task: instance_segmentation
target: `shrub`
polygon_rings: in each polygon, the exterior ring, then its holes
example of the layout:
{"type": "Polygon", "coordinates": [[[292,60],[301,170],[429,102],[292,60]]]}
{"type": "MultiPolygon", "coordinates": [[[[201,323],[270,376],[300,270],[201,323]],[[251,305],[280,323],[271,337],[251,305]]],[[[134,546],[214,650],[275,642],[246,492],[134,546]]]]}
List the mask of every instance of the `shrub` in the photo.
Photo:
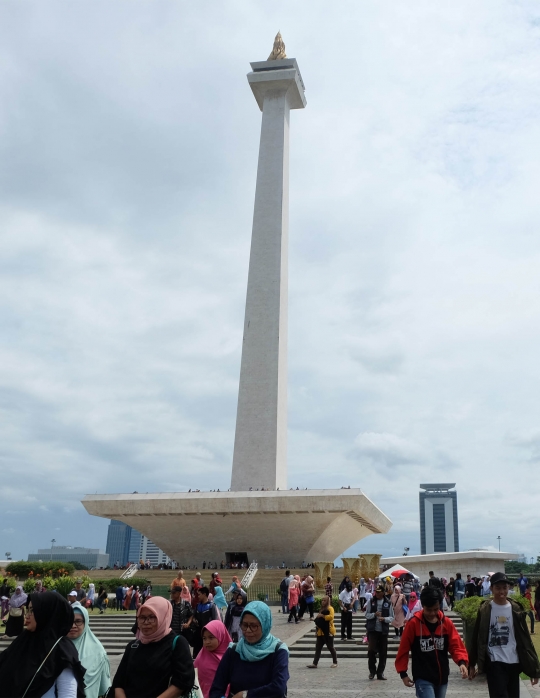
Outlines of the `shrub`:
{"type": "MultiPolygon", "coordinates": [[[[341,609],[339,603],[339,598],[336,596],[332,596],[331,604],[334,609],[335,613],[340,613],[341,609]]],[[[314,596],[314,610],[317,614],[320,610],[321,606],[322,596],[314,596]]]]}
{"type": "Polygon", "coordinates": [[[266,600],[266,594],[261,592],[260,591],[257,595],[258,600],[262,602],[265,602],[266,600]]]}
{"type": "MultiPolygon", "coordinates": [[[[473,626],[476,620],[478,610],[483,602],[487,600],[491,600],[492,596],[486,596],[482,597],[476,596],[468,597],[454,603],[453,609],[463,620],[469,627],[473,626]]],[[[516,593],[515,595],[510,595],[508,598],[516,602],[525,610],[530,610],[529,600],[520,594],[516,593]]]]}
{"type": "Polygon", "coordinates": [[[77,570],[86,571],[90,569],[85,565],[79,562],[75,561],[70,561],[69,564],[73,566],[74,570],[77,570]]]}
{"type": "Polygon", "coordinates": [[[37,562],[18,561],[12,562],[6,567],[6,575],[17,577],[24,579],[33,578],[42,578],[46,576],[50,576],[55,578],[69,575],[73,573],[74,569],[71,563],[55,561],[37,562]]]}

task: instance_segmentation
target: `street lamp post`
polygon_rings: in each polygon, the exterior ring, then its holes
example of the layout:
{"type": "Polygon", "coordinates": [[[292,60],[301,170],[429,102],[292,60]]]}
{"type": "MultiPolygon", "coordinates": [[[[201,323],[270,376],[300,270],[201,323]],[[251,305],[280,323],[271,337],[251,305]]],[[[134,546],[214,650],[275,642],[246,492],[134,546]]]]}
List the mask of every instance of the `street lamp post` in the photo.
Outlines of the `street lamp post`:
{"type": "Polygon", "coordinates": [[[500,553],[500,545],[501,537],[500,535],[497,537],[498,541],[498,549],[500,553]]]}
{"type": "Polygon", "coordinates": [[[50,559],[52,562],[53,549],[54,543],[57,541],[53,538],[51,541],[51,550],[50,559]]]}

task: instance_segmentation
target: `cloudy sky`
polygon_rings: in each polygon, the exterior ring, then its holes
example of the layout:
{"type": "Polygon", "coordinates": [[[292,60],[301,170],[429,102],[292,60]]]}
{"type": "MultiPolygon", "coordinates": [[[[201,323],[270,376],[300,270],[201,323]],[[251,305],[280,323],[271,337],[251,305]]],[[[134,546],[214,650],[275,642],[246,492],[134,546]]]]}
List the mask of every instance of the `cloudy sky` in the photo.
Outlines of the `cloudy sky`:
{"type": "Polygon", "coordinates": [[[8,550],[18,559],[56,539],[59,544],[105,546],[107,521],[88,516],[79,501],[85,493],[229,488],[260,120],[260,114],[246,79],[250,61],[266,59],[278,29],[302,72],[309,106],[291,117],[289,360],[289,484],[306,488],[358,486],[395,522],[390,535],[366,538],[353,552],[419,553],[418,483],[457,482],[461,548],[496,546],[500,534],[503,549],[536,556],[540,444],[540,239],[539,234],[540,120],[540,7],[533,0],[457,0],[452,3],[327,0],[257,2],[244,0],[32,1],[5,0],[0,8],[0,558],[8,550]]]}

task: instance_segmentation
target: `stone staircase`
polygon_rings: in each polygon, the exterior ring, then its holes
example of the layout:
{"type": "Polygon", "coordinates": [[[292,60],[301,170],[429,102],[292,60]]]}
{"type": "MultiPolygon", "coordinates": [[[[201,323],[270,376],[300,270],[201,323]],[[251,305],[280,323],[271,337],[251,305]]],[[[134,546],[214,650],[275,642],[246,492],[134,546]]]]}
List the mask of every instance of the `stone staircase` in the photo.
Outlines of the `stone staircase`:
{"type": "MultiPolygon", "coordinates": [[[[134,641],[135,637],[132,633],[131,629],[135,621],[135,613],[117,614],[98,614],[95,610],[94,614],[90,614],[90,627],[94,633],[102,643],[109,656],[122,655],[128,642],[134,641]]],[[[0,639],[0,652],[4,650],[12,641],[8,639],[0,639]]]]}
{"type": "MultiPolygon", "coordinates": [[[[340,614],[336,614],[334,622],[336,629],[336,634],[334,643],[339,660],[345,658],[367,659],[368,645],[362,641],[366,634],[364,613],[358,612],[353,618],[352,640],[346,641],[341,640],[341,621],[340,614]]],[[[310,663],[313,658],[315,645],[315,626],[309,632],[290,646],[290,657],[294,659],[303,659],[310,663]]],[[[399,645],[399,637],[394,636],[394,629],[390,628],[388,647],[388,659],[395,659],[399,645]]],[[[463,624],[461,619],[453,614],[447,613],[448,617],[453,621],[463,639],[463,624]]],[[[328,650],[323,648],[322,657],[329,656],[328,650]]],[[[303,623],[310,623],[314,625],[305,615],[303,623]]]]}

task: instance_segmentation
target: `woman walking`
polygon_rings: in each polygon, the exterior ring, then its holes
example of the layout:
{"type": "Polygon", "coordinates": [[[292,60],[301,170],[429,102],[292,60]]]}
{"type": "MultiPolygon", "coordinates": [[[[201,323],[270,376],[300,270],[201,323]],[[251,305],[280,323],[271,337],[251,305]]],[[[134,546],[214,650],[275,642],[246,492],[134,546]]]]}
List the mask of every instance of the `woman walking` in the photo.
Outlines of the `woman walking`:
{"type": "Polygon", "coordinates": [[[161,597],[152,597],[137,610],[137,625],[136,642],[129,641],[113,681],[114,698],[156,698],[165,693],[169,697],[189,694],[195,683],[195,673],[188,643],[181,635],[175,636],[170,627],[172,616],[172,607],[169,601],[161,597]]]}
{"type": "Polygon", "coordinates": [[[242,636],[242,631],[240,627],[241,617],[247,602],[247,597],[243,594],[237,591],[234,596],[228,607],[225,618],[225,625],[234,642],[238,642],[242,636]]]}
{"type": "Polygon", "coordinates": [[[106,652],[102,644],[90,629],[88,610],[76,601],[72,606],[74,613],[74,621],[72,627],[67,636],[72,641],[78,652],[79,659],[85,671],[84,677],[85,693],[86,698],[96,698],[105,695],[111,684],[110,673],[110,663],[106,652]]]}
{"type": "Polygon", "coordinates": [[[288,590],[288,601],[289,615],[288,622],[291,623],[293,618],[296,624],[299,622],[298,615],[298,607],[300,595],[300,589],[301,585],[299,576],[295,575],[293,580],[289,583],[288,590]]]}
{"type": "Polygon", "coordinates": [[[394,618],[391,624],[394,628],[396,636],[401,637],[405,623],[405,614],[404,609],[405,597],[401,592],[401,585],[396,585],[390,599],[394,612],[394,618]]]}
{"type": "Polygon", "coordinates": [[[89,608],[93,613],[95,601],[95,587],[94,583],[90,583],[89,585],[88,592],[86,596],[86,607],[89,608]]]}
{"type": "Polygon", "coordinates": [[[25,616],[25,611],[24,606],[27,601],[27,594],[25,594],[21,585],[19,585],[9,600],[9,605],[8,618],[6,626],[5,637],[14,637],[18,636],[23,632],[25,616]]]}
{"type": "Polygon", "coordinates": [[[231,638],[224,624],[218,620],[213,620],[203,630],[203,646],[201,650],[194,661],[194,665],[197,670],[198,683],[203,694],[203,698],[208,698],[213,681],[218,667],[222,658],[231,642],[231,638]]]}
{"type": "Polygon", "coordinates": [[[319,614],[316,616],[315,623],[317,627],[316,640],[316,646],[315,655],[312,664],[307,667],[312,669],[317,668],[323,647],[326,645],[332,657],[333,661],[332,668],[337,668],[337,656],[334,644],[334,639],[336,632],[334,622],[334,610],[331,604],[329,596],[323,596],[321,602],[321,608],[319,614]]]}
{"type": "Polygon", "coordinates": [[[0,698],[22,697],[35,698],[84,698],[84,671],[73,643],[66,636],[73,625],[74,613],[70,604],[56,591],[30,594],[25,622],[26,630],[14,640],[10,646],[0,655],[0,698]]]}
{"type": "Polygon", "coordinates": [[[248,603],[242,614],[241,625],[243,636],[240,641],[228,648],[220,663],[208,698],[221,698],[227,695],[237,698],[253,691],[258,695],[278,698],[287,695],[289,653],[287,645],[271,634],[272,616],[270,609],[265,603],[258,601],[248,603]]]}

